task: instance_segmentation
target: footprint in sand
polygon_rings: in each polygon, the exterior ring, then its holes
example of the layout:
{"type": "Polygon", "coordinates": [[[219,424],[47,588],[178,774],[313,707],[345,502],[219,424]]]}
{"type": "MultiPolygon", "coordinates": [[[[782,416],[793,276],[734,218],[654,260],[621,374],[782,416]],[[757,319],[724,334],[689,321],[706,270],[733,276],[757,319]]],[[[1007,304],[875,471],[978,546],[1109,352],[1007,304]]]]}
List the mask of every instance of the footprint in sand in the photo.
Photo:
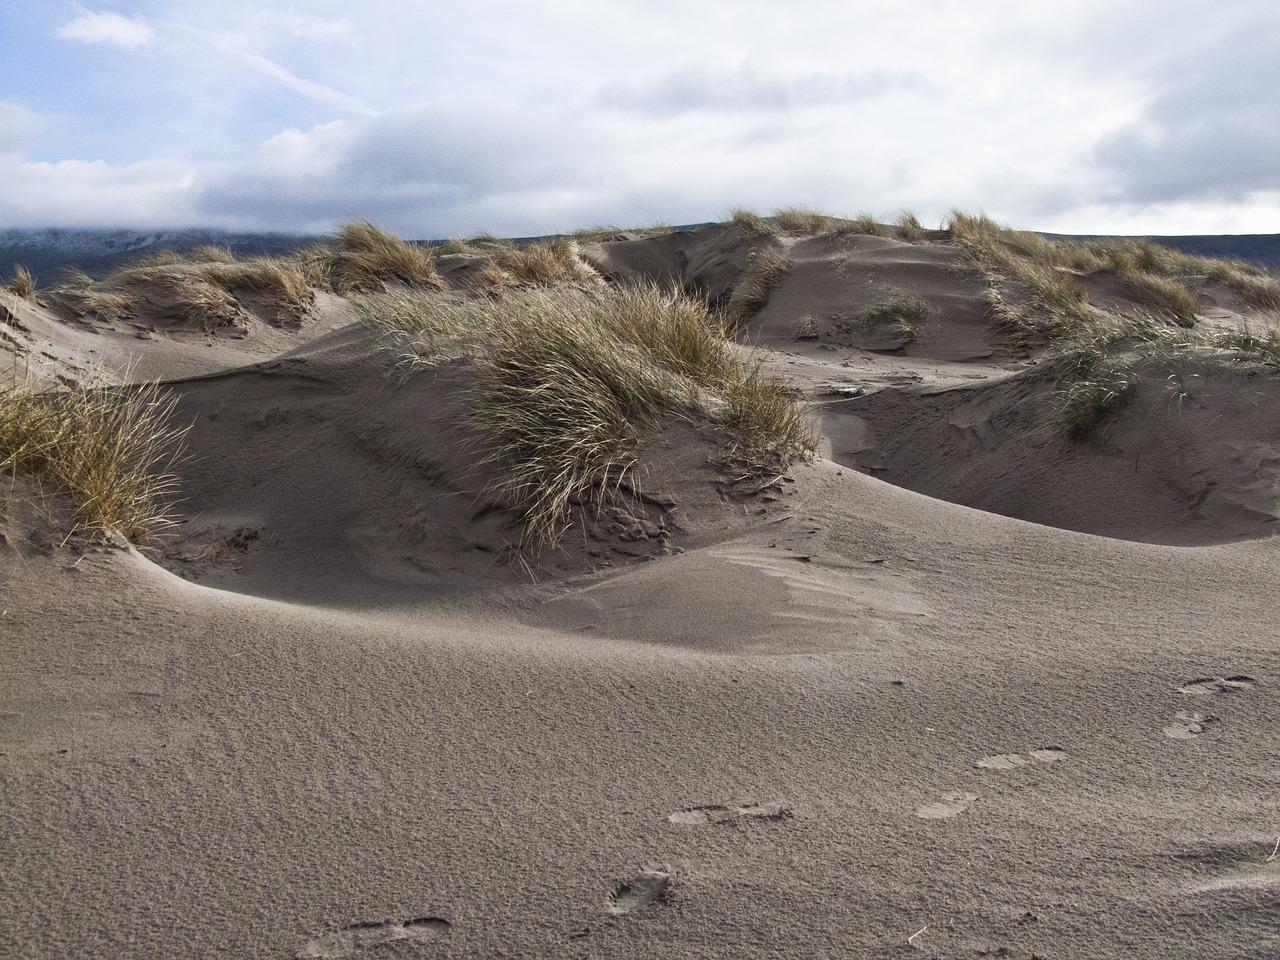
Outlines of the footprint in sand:
{"type": "Polygon", "coordinates": [[[1190,740],[1200,735],[1205,731],[1207,724],[1214,722],[1219,718],[1213,715],[1208,715],[1192,712],[1181,711],[1175,714],[1174,722],[1163,728],[1163,733],[1170,738],[1181,740],[1190,740]]]}
{"type": "Polygon", "coordinates": [[[1063,748],[1052,746],[1037,749],[1030,751],[1026,754],[1004,754],[987,756],[975,761],[975,766],[983,769],[1000,770],[1010,770],[1036,763],[1053,763],[1067,758],[1067,752],[1063,748]]]}
{"type": "Polygon", "coordinates": [[[394,921],[375,923],[356,923],[325,934],[306,943],[296,955],[299,960],[339,960],[353,957],[357,950],[378,947],[398,941],[423,941],[432,940],[447,934],[450,928],[449,921],[436,917],[421,917],[403,921],[394,921]]]}
{"type": "Polygon", "coordinates": [[[666,898],[670,890],[671,882],[670,874],[660,869],[645,869],[630,879],[616,885],[606,898],[605,907],[606,911],[614,915],[626,915],[649,906],[666,898]]]}
{"type": "Polygon", "coordinates": [[[964,812],[972,802],[979,798],[977,794],[962,792],[952,792],[943,795],[940,800],[919,806],[915,812],[918,818],[933,820],[951,818],[964,812]]]}
{"type": "Polygon", "coordinates": [[[669,815],[666,819],[672,823],[686,825],[698,825],[732,823],[744,819],[777,820],[789,819],[794,816],[790,807],[780,800],[766,803],[737,806],[707,805],[686,808],[669,815]]]}
{"type": "Polygon", "coordinates": [[[1178,692],[1191,695],[1206,696],[1217,694],[1229,694],[1245,692],[1258,685],[1258,681],[1251,677],[1243,675],[1236,675],[1230,677],[1208,678],[1200,678],[1189,681],[1178,688],[1178,692]]]}

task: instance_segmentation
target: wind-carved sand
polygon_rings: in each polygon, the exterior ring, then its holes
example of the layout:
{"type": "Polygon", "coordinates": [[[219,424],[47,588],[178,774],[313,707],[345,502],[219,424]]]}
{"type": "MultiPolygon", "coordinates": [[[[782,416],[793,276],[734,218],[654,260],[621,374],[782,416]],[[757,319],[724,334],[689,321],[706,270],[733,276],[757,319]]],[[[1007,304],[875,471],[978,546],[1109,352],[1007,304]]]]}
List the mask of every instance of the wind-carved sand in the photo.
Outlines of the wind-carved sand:
{"type": "Polygon", "coordinates": [[[325,249],[266,265],[207,250],[105,278],[0,292],[0,358],[57,389],[0,396],[0,437],[40,437],[0,479],[0,836],[0,953],[21,957],[591,957],[1010,956],[1222,960],[1280,955],[1277,935],[1280,513],[1280,342],[1266,328],[1277,280],[1243,266],[1183,258],[1137,242],[1056,246],[959,216],[947,231],[791,210],[688,232],[611,230],[521,248],[482,236],[425,252],[358,224],[325,249]],[[147,461],[176,480],[172,520],[107,502],[54,439],[68,423],[111,435],[110,404],[129,396],[185,432],[186,459],[147,461]],[[577,460],[554,457],[557,430],[587,424],[577,460]],[[136,542],[93,533],[124,517],[135,520],[136,542]],[[128,372],[165,381],[156,393],[119,386],[128,372]],[[590,482],[556,487],[557,466],[590,482]],[[802,400],[816,430],[792,418],[802,400]]]}

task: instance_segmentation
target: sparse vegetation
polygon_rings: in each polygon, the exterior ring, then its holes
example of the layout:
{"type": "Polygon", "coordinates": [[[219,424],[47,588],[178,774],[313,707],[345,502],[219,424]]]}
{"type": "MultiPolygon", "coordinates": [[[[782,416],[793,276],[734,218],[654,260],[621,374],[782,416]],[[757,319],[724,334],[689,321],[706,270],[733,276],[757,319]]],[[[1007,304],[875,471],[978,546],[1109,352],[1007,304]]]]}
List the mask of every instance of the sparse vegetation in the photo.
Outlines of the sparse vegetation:
{"type": "Polygon", "coordinates": [[[921,327],[925,324],[931,315],[931,307],[927,299],[917,294],[902,294],[888,301],[867,308],[863,315],[864,321],[870,324],[888,326],[895,334],[903,347],[915,342],[919,335],[921,327]]]}
{"type": "Polygon", "coordinates": [[[73,525],[67,535],[99,535],[114,529],[135,543],[150,542],[172,523],[172,498],[177,482],[172,471],[180,455],[185,429],[171,426],[175,397],[154,385],[102,389],[85,386],[45,391],[24,384],[0,388],[0,468],[23,471],[66,492],[74,508],[73,525]]]}
{"type": "Polygon", "coordinates": [[[776,238],[779,234],[779,229],[774,223],[746,209],[739,208],[732,211],[730,223],[749,237],[758,238],[776,238]]]}
{"type": "Polygon", "coordinates": [[[760,310],[768,300],[770,291],[784,278],[792,263],[786,255],[774,247],[765,247],[752,253],[745,271],[731,292],[725,310],[727,322],[731,329],[738,329],[760,310]]]}
{"type": "Polygon", "coordinates": [[[925,236],[925,229],[916,216],[912,212],[903,211],[894,223],[894,231],[899,239],[910,242],[921,242],[925,236]]]}
{"type": "Polygon", "coordinates": [[[1210,333],[1172,325],[1157,317],[1132,314],[1108,329],[1056,346],[1046,357],[1047,368],[1054,376],[1060,418],[1072,439],[1082,439],[1090,435],[1131,397],[1133,390],[1155,374],[1166,378],[1170,370],[1196,365],[1208,367],[1230,364],[1263,364],[1280,367],[1280,326],[1273,322],[1244,326],[1234,331],[1210,333]]]}
{"type": "Polygon", "coordinates": [[[837,228],[841,221],[832,216],[813,209],[797,207],[778,209],[772,219],[776,227],[787,233],[814,234],[828,232],[837,228]]]}
{"type": "Polygon", "coordinates": [[[834,231],[838,237],[851,237],[863,235],[878,236],[885,236],[885,230],[871,213],[861,213],[853,219],[841,221],[834,231]]]}
{"type": "Polygon", "coordinates": [[[601,277],[588,263],[579,256],[576,242],[568,237],[507,249],[499,253],[495,261],[496,265],[519,283],[546,284],[569,281],[581,283],[601,283],[601,277]]]}
{"type": "Polygon", "coordinates": [[[984,216],[976,217],[957,212],[952,217],[949,227],[955,240],[967,253],[988,284],[988,302],[994,318],[1013,338],[1026,341],[1037,338],[1052,341],[1082,335],[1094,319],[1083,283],[1070,260],[1071,251],[1059,251],[1058,245],[1036,234],[1007,230],[984,216]],[[1011,282],[1025,299],[1022,303],[1011,301],[1005,288],[1011,282]]]}
{"type": "Polygon", "coordinates": [[[199,245],[190,250],[185,259],[191,262],[204,263],[233,263],[236,259],[233,253],[227,248],[214,245],[199,245]]]}
{"type": "Polygon", "coordinates": [[[818,339],[821,335],[816,321],[814,317],[809,314],[800,318],[796,325],[795,332],[795,338],[799,340],[807,340],[818,339]]]}
{"type": "Polygon", "coordinates": [[[1159,315],[1167,317],[1186,328],[1194,325],[1199,304],[1194,294],[1181,283],[1176,280],[1145,272],[1131,272],[1124,275],[1125,291],[1132,300],[1152,309],[1159,315]]]}
{"type": "Polygon", "coordinates": [[[722,322],[701,302],[654,286],[590,289],[562,286],[520,288],[485,297],[397,290],[355,300],[363,318],[387,337],[410,369],[462,353],[474,364],[477,380],[471,392],[472,425],[486,445],[488,460],[499,466],[493,491],[520,511],[526,522],[525,550],[533,552],[556,543],[563,534],[571,501],[609,499],[635,466],[635,447],[646,434],[673,420],[719,419],[730,431],[730,453],[773,468],[808,454],[815,444],[812,429],[797,398],[782,381],[730,349],[722,322]]]}
{"type": "Polygon", "coordinates": [[[1143,239],[1117,239],[1082,242],[1055,241],[1034,233],[1007,229],[984,217],[955,213],[949,228],[988,282],[993,317],[1019,340],[1049,342],[1094,336],[1110,322],[1089,305],[1084,279],[1104,271],[1119,276],[1137,312],[1152,311],[1180,325],[1194,325],[1199,305],[1195,290],[1200,284],[1216,284],[1233,292],[1246,307],[1280,310],[1280,278],[1262,268],[1236,261],[1192,256],[1143,239]]]}
{"type": "Polygon", "coordinates": [[[323,259],[323,275],[334,292],[341,295],[384,288],[387,284],[439,288],[444,284],[436,269],[434,253],[425,246],[409,243],[392,234],[378,228],[367,220],[344,224],[340,229],[331,248],[321,248],[323,259]]]}
{"type": "Polygon", "coordinates": [[[19,297],[30,299],[36,292],[36,282],[31,272],[23,265],[19,264],[15,267],[13,279],[6,285],[6,289],[19,297]]]}

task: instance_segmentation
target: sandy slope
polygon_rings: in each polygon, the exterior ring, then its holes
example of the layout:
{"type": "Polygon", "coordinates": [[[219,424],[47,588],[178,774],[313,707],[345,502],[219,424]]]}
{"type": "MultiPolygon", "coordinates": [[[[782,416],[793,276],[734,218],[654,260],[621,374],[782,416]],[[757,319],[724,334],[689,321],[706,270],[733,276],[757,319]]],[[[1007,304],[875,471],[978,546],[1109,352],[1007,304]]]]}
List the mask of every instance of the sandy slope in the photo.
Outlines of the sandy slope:
{"type": "MultiPolygon", "coordinates": [[[[0,527],[0,630],[5,654],[0,954],[17,957],[1146,957],[1272,957],[1280,953],[1280,859],[1267,861],[1280,833],[1280,630],[1274,623],[1280,540],[1174,546],[1087,535],[976,510],[887,484],[852,467],[853,420],[888,461],[898,456],[878,439],[894,414],[928,447],[927,412],[950,387],[999,392],[1030,370],[1018,358],[963,350],[953,329],[938,350],[887,356],[848,344],[790,340],[791,311],[840,313],[838,288],[811,302],[784,285],[758,321],[757,339],[822,402],[909,381],[935,391],[910,404],[900,388],[866,395],[865,415],[828,412],[826,457],[752,493],[706,466],[709,436],[676,432],[654,441],[645,509],[657,532],[582,521],[564,553],[547,559],[535,584],[496,559],[511,521],[474,499],[474,472],[450,431],[459,370],[393,387],[356,329],[321,336],[281,359],[175,383],[202,459],[187,474],[189,524],[159,565],[125,548],[77,552],[44,545],[25,488],[10,490],[0,527]]],[[[961,310],[957,325],[989,335],[961,310]]],[[[1162,530],[1188,525],[1166,511],[1162,530]]]]}

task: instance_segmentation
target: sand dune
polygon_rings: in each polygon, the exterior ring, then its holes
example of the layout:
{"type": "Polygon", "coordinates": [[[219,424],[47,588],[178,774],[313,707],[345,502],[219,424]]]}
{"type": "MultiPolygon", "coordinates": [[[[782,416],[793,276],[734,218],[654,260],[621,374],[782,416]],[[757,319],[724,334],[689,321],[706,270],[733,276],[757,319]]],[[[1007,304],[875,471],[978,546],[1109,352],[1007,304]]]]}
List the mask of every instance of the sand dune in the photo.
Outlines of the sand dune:
{"type": "MultiPolygon", "coordinates": [[[[812,400],[823,438],[820,456],[764,478],[733,471],[712,420],[673,421],[644,440],[634,485],[613,505],[580,504],[561,543],[528,568],[512,562],[522,523],[510,504],[494,500],[464,414],[472,368],[462,360],[391,378],[388,353],[341,299],[322,295],[294,330],[256,319],[244,337],[170,331],[157,337],[15,301],[9,348],[73,379],[87,369],[168,379],[193,458],[181,468],[183,524],[146,556],[124,543],[59,543],[59,495],[16,475],[0,496],[0,632],[5,652],[0,943],[19,957],[1132,957],[1259,958],[1279,954],[1280,630],[1275,624],[1280,396],[1274,369],[1230,364],[1188,386],[1149,373],[1095,434],[1072,440],[1058,420],[1046,353],[1014,343],[989,321],[985,283],[946,238],[783,236],[768,239],[792,264],[740,333],[812,400]],[[909,342],[865,319],[866,309],[914,292],[930,309],[909,342]]],[[[696,232],[582,245],[605,278],[660,280],[726,303],[763,243],[728,224],[696,232]]]]}

